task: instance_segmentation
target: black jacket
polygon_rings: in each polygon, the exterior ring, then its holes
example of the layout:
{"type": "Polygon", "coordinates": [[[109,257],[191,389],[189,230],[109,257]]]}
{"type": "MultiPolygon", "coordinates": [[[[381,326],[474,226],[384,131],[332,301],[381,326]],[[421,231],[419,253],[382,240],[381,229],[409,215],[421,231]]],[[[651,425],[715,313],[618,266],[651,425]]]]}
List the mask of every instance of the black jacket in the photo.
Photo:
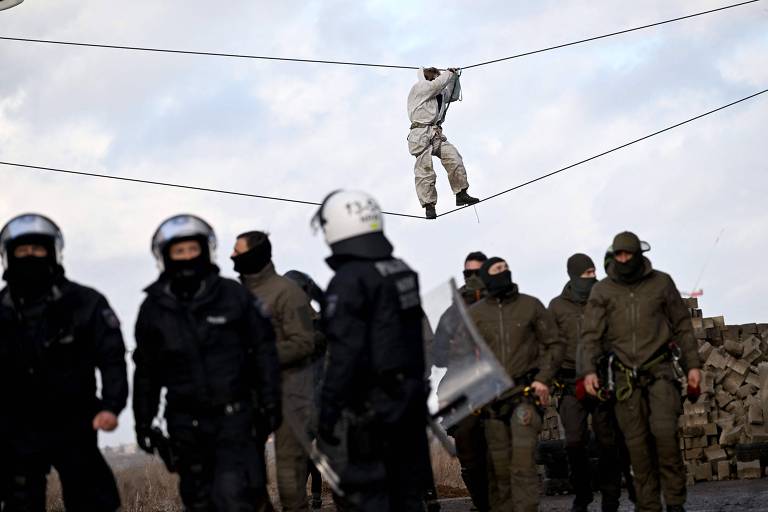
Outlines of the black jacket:
{"type": "Polygon", "coordinates": [[[61,277],[48,297],[33,304],[20,307],[14,302],[8,289],[0,290],[0,423],[5,422],[5,428],[15,429],[38,428],[42,424],[51,424],[49,417],[54,419],[52,430],[59,431],[74,428],[91,428],[91,422],[95,414],[103,410],[108,410],[118,415],[125,406],[128,394],[124,342],[121,334],[119,321],[105,298],[95,290],[79,285],[61,277]],[[101,398],[97,398],[96,369],[100,372],[102,385],[101,398]]]}
{"type": "Polygon", "coordinates": [[[245,287],[234,281],[220,277],[216,270],[206,278],[201,292],[189,302],[180,302],[170,291],[169,281],[162,277],[146,289],[147,296],[140,309],[135,332],[136,340],[133,408],[137,429],[149,426],[158,411],[161,388],[166,387],[166,417],[175,411],[189,413],[209,411],[233,402],[249,400],[255,391],[262,405],[278,406],[280,402],[279,371],[274,333],[270,321],[262,312],[260,304],[245,287]]]}
{"type": "Polygon", "coordinates": [[[403,261],[391,258],[378,260],[350,257],[333,260],[336,273],[328,287],[323,315],[323,323],[328,342],[328,361],[321,397],[320,425],[333,426],[344,408],[360,411],[370,404],[379,416],[390,416],[392,407],[399,408],[412,399],[424,400],[424,374],[423,313],[420,303],[418,276],[403,261]]]}

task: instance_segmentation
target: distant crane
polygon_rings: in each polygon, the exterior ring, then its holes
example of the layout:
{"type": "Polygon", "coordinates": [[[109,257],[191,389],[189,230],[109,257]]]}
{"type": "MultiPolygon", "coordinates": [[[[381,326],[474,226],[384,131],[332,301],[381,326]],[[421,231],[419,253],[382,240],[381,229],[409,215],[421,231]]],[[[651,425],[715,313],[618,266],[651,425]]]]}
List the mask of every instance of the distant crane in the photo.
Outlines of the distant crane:
{"type": "Polygon", "coordinates": [[[693,287],[691,292],[681,292],[681,296],[682,295],[692,298],[698,298],[704,295],[704,290],[698,287],[710,262],[714,252],[714,250],[718,244],[726,228],[722,228],[716,238],[708,254],[704,264],[698,277],[693,287]]]}

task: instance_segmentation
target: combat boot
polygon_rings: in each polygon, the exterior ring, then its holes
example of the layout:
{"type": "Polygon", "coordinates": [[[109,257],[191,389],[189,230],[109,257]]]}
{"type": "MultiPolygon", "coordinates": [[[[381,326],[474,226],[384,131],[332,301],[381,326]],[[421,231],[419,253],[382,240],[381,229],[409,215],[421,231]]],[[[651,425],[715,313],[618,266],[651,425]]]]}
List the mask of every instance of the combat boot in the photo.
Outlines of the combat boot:
{"type": "Polygon", "coordinates": [[[429,203],[425,205],[425,214],[427,219],[436,219],[437,217],[436,211],[434,203],[429,203]]]}
{"type": "Polygon", "coordinates": [[[456,206],[463,206],[475,204],[479,202],[479,199],[471,196],[467,193],[467,188],[462,190],[456,194],[456,206]]]}

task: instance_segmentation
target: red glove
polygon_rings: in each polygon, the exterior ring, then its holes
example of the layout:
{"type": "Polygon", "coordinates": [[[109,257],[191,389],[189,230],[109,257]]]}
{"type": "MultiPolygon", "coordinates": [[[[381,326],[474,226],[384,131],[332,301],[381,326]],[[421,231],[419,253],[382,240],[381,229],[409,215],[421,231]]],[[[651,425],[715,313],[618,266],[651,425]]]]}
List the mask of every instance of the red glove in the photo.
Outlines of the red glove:
{"type": "Polygon", "coordinates": [[[580,401],[584,400],[586,397],[586,391],[583,378],[581,378],[576,381],[575,393],[575,397],[580,401]]]}
{"type": "Polygon", "coordinates": [[[690,384],[687,388],[687,396],[691,404],[692,403],[696,403],[699,398],[701,394],[701,391],[700,386],[695,387],[691,387],[690,384]]]}

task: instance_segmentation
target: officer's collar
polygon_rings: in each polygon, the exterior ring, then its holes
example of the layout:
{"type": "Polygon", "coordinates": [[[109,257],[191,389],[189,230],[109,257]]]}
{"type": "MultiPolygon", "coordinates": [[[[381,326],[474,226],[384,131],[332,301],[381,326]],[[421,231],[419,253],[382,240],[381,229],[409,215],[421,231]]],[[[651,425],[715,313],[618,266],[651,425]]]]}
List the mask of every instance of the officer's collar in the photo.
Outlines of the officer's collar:
{"type": "Polygon", "coordinates": [[[368,260],[373,261],[391,258],[394,248],[382,232],[376,232],[357,236],[331,244],[332,255],[326,259],[327,263],[334,271],[345,262],[355,260],[368,260]]]}

